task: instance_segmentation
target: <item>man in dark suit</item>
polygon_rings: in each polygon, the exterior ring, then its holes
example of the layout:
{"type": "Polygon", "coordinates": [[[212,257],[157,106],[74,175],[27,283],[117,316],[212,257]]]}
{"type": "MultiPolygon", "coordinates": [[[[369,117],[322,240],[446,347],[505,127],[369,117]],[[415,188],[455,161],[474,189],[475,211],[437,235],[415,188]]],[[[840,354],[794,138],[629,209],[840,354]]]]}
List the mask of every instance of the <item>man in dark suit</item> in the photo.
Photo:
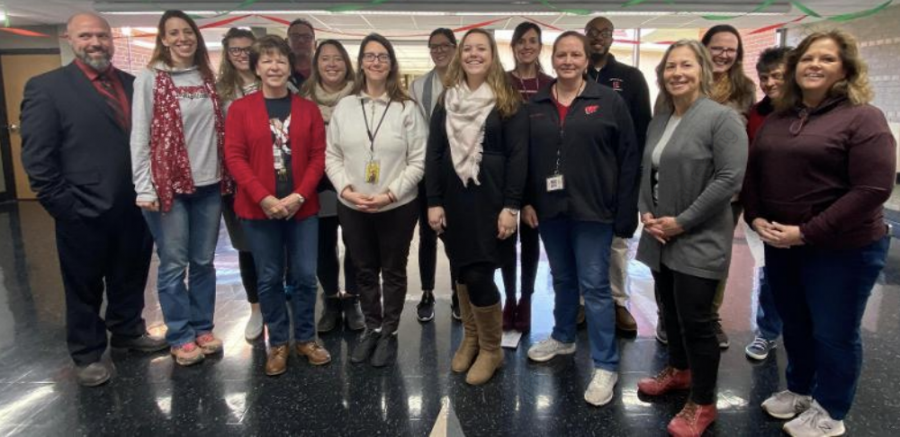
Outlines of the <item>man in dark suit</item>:
{"type": "Polygon", "coordinates": [[[66,36],[77,59],[64,67],[33,78],[26,84],[21,114],[23,145],[22,162],[38,199],[55,220],[57,245],[66,297],[67,346],[77,368],[78,383],[87,386],[97,386],[109,381],[113,365],[101,359],[107,347],[107,329],[112,333],[111,347],[149,352],[166,349],[165,339],[147,334],[143,318],[144,296],[152,248],[152,239],[135,201],[130,162],[130,116],[133,76],[115,69],[110,63],[115,51],[110,28],[104,19],[94,14],[78,14],[69,19],[66,36]],[[108,304],[104,319],[99,316],[105,287],[108,304]]]}

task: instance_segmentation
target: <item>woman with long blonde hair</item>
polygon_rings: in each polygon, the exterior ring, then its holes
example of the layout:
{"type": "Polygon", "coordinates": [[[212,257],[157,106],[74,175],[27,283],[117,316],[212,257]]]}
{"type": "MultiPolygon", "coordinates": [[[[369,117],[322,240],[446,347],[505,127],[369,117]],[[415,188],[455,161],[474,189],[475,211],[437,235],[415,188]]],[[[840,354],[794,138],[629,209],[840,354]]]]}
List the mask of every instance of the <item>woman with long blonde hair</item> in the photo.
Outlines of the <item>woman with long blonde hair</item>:
{"type": "Polygon", "coordinates": [[[510,84],[499,59],[496,42],[489,33],[481,29],[473,29],[466,33],[450,66],[445,84],[447,88],[432,116],[426,161],[426,180],[429,210],[429,225],[437,232],[446,234],[444,241],[458,282],[457,291],[465,335],[452,361],[453,372],[467,372],[466,382],[473,385],[487,383],[504,361],[501,348],[502,318],[499,292],[493,280],[494,272],[502,263],[506,245],[515,243],[509,238],[515,233],[527,174],[528,117],[521,107],[521,97],[510,84]]]}

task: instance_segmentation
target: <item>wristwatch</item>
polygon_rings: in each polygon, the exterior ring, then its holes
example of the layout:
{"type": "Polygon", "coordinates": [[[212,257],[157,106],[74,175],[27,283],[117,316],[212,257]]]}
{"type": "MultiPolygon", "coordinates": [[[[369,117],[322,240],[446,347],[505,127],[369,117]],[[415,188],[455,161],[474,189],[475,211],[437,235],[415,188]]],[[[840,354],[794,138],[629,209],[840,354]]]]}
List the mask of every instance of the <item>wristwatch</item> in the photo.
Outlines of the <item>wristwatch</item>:
{"type": "Polygon", "coordinates": [[[503,208],[512,215],[514,216],[518,216],[520,212],[520,210],[518,209],[510,208],[506,207],[508,208],[503,208]]]}
{"type": "Polygon", "coordinates": [[[302,195],[298,193],[294,193],[299,199],[299,204],[301,204],[305,203],[305,199],[302,195]]]}

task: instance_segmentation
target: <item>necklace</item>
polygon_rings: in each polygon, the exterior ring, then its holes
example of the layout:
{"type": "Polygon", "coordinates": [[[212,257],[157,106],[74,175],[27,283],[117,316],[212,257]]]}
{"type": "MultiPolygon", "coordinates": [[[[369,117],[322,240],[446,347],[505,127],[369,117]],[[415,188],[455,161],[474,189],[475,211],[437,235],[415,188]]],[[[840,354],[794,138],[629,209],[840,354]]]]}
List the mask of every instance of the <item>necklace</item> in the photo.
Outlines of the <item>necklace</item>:
{"type": "Polygon", "coordinates": [[[564,106],[569,106],[581,93],[585,87],[586,83],[582,78],[575,94],[569,102],[569,105],[564,105],[562,101],[559,96],[558,87],[559,83],[554,84],[553,89],[555,100],[560,104],[564,106]]]}

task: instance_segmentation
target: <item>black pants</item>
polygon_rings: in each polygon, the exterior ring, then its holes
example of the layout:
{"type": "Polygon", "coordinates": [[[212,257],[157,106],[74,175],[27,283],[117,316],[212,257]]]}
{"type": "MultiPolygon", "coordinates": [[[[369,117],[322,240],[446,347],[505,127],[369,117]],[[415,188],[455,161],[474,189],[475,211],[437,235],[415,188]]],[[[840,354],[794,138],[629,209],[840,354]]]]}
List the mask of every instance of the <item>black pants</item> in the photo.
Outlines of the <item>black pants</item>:
{"type": "Polygon", "coordinates": [[[242,283],[247,295],[247,299],[249,303],[256,304],[259,302],[258,291],[258,277],[252,253],[248,251],[239,251],[238,254],[239,266],[242,283]]]}
{"type": "Polygon", "coordinates": [[[397,330],[404,305],[407,291],[407,265],[410,245],[416,223],[418,211],[417,200],[388,211],[373,213],[360,212],[340,204],[338,206],[338,216],[345,232],[345,240],[357,269],[356,281],[359,292],[361,306],[366,318],[366,326],[370,329],[382,328],[383,332],[392,333],[397,330]]]}
{"type": "MultiPolygon", "coordinates": [[[[328,297],[335,297],[340,290],[339,280],[340,276],[340,262],[338,250],[338,234],[339,220],[337,216],[319,218],[317,277],[322,286],[324,295],[328,297]]],[[[356,277],[356,270],[352,262],[349,251],[347,249],[343,263],[345,288],[348,294],[357,295],[356,277]]],[[[345,235],[345,247],[346,245],[346,233],[345,235]]]]}
{"type": "MultiPolygon", "coordinates": [[[[435,282],[437,259],[437,246],[438,236],[428,223],[428,211],[427,198],[424,183],[420,183],[418,200],[419,204],[419,217],[418,221],[419,231],[419,244],[418,253],[419,271],[423,290],[433,291],[435,288],[435,282]]],[[[451,289],[455,296],[455,286],[456,280],[454,271],[450,268],[451,284],[451,289]]]]}
{"type": "Polygon", "coordinates": [[[499,291],[494,281],[494,273],[497,268],[488,263],[476,263],[460,268],[459,275],[460,283],[466,285],[471,303],[477,307],[484,307],[493,305],[499,303],[500,297],[499,291]]]}
{"type": "MultiPolygon", "coordinates": [[[[522,292],[523,297],[533,295],[540,254],[540,242],[538,230],[527,225],[524,220],[520,220],[517,233],[511,237],[515,241],[517,237],[520,242],[522,272],[521,276],[522,292]]],[[[515,244],[507,245],[508,249],[503,256],[503,263],[501,270],[507,299],[515,300],[517,284],[517,272],[518,258],[515,244]]]]}
{"type": "Polygon", "coordinates": [[[142,314],[144,306],[144,293],[147,280],[153,244],[151,235],[139,210],[135,207],[128,207],[125,212],[104,215],[98,218],[76,218],[56,221],[56,237],[59,258],[66,298],[66,324],[68,349],[76,365],[83,366],[99,361],[107,346],[107,330],[113,334],[113,342],[117,338],[127,339],[141,336],[146,329],[142,314]],[[100,313],[105,289],[108,301],[105,317],[101,318],[100,313]]]}
{"type": "Polygon", "coordinates": [[[716,316],[712,309],[712,304],[719,281],[694,276],[673,271],[661,263],[659,272],[653,271],[657,296],[661,300],[668,339],[669,365],[681,370],[690,369],[692,374],[691,400],[697,404],[706,405],[714,403],[716,398],[715,389],[720,358],[720,351],[714,328],[716,316]]]}

